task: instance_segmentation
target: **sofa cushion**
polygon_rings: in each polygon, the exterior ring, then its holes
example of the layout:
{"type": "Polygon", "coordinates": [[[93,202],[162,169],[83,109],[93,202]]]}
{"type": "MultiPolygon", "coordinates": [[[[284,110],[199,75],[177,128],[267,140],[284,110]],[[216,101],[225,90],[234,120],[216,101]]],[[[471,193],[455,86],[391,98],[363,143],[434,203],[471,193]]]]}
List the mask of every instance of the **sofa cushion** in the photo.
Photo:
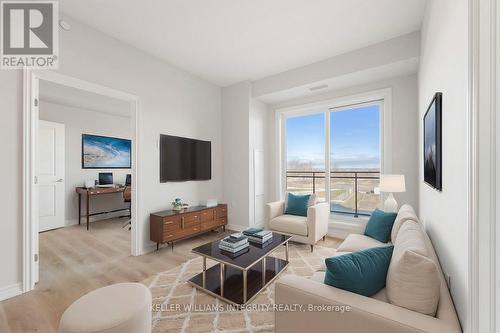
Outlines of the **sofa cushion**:
{"type": "Polygon", "coordinates": [[[389,303],[387,296],[387,292],[385,287],[375,294],[376,295],[371,296],[372,298],[382,302],[389,303]]]}
{"type": "Polygon", "coordinates": [[[405,204],[399,210],[393,225],[391,233],[391,239],[392,243],[394,243],[396,239],[398,231],[405,221],[412,221],[419,222],[419,221],[411,205],[405,204]]]}
{"type": "Polygon", "coordinates": [[[386,277],[393,250],[393,246],[387,246],[383,247],[377,247],[325,259],[325,263],[327,268],[324,283],[334,287],[359,294],[365,296],[371,296],[375,294],[385,287],[386,281],[386,277]]]}
{"type": "MultiPolygon", "coordinates": [[[[324,261],[323,261],[321,265],[317,270],[317,272],[326,272],[326,265],[324,261]]],[[[352,253],[350,252],[342,252],[338,251],[333,255],[336,256],[352,253]]],[[[322,281],[323,283],[323,280],[322,281]]]]}
{"type": "Polygon", "coordinates": [[[370,217],[366,226],[364,234],[377,240],[381,242],[387,243],[390,239],[391,231],[397,214],[392,212],[385,212],[375,208],[370,217]]]}
{"type": "Polygon", "coordinates": [[[324,271],[318,271],[314,273],[309,279],[314,281],[316,282],[323,283],[325,279],[326,272],[324,271]]]}
{"type": "Polygon", "coordinates": [[[387,244],[365,235],[357,234],[349,234],[346,238],[340,245],[336,251],[343,252],[355,252],[374,247],[386,246],[387,244]]]}
{"type": "Polygon", "coordinates": [[[434,316],[438,305],[440,292],[440,283],[438,267],[427,255],[424,232],[421,228],[420,224],[414,221],[407,221],[400,228],[394,246],[394,250],[387,276],[386,284],[387,286],[387,297],[390,303],[424,314],[434,316]]]}
{"type": "Polygon", "coordinates": [[[287,200],[285,208],[285,214],[292,215],[307,216],[307,212],[309,205],[310,195],[298,195],[291,193],[287,193],[287,200]]]}
{"type": "Polygon", "coordinates": [[[308,236],[307,218],[302,216],[290,215],[285,214],[277,217],[273,219],[269,222],[269,226],[271,230],[280,231],[286,233],[304,236],[308,236]]]}
{"type": "MultiPolygon", "coordinates": [[[[379,301],[386,302],[384,303],[389,303],[388,298],[387,300],[386,288],[384,288],[372,296],[370,297],[379,301]]],[[[323,269],[323,271],[319,270],[320,271],[315,272],[309,279],[316,282],[323,283],[325,278],[326,273],[323,269]]]]}

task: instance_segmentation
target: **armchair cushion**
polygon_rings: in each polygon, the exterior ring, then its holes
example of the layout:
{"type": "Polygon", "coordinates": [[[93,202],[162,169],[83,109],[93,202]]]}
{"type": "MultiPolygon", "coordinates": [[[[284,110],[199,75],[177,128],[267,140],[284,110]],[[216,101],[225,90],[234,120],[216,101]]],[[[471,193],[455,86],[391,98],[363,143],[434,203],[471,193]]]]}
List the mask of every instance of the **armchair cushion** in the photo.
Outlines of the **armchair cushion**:
{"type": "Polygon", "coordinates": [[[288,234],[292,234],[304,236],[308,236],[307,218],[302,216],[290,215],[285,214],[274,218],[269,222],[270,229],[280,232],[280,231],[288,234]]]}
{"type": "Polygon", "coordinates": [[[310,195],[298,195],[291,193],[287,193],[287,199],[285,209],[285,214],[303,216],[307,216],[307,212],[309,205],[310,195]]]}
{"type": "Polygon", "coordinates": [[[387,274],[393,250],[393,246],[380,247],[372,248],[361,251],[325,259],[327,268],[324,283],[337,288],[349,291],[365,296],[371,296],[375,294],[385,287],[387,274]]]}

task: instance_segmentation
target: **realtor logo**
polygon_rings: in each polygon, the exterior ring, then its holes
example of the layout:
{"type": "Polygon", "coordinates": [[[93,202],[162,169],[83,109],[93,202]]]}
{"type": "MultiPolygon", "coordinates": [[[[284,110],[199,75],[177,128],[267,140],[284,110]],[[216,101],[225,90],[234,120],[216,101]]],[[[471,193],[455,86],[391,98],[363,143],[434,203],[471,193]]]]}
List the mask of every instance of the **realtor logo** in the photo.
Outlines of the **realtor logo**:
{"type": "Polygon", "coordinates": [[[0,53],[1,69],[38,68],[45,68],[56,69],[58,64],[58,3],[55,1],[0,1],[1,15],[1,48],[0,53]]]}

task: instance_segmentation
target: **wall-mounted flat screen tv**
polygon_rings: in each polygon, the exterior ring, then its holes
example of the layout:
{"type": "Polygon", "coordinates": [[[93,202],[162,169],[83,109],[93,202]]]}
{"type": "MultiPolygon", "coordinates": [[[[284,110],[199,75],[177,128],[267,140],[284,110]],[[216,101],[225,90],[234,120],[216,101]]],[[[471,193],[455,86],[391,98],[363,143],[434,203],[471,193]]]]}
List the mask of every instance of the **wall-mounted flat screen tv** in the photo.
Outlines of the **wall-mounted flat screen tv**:
{"type": "Polygon", "coordinates": [[[160,182],[170,182],[196,180],[207,180],[211,179],[211,142],[181,137],[166,135],[160,135],[160,182]]]}
{"type": "Polygon", "coordinates": [[[82,134],[82,169],[127,169],[131,168],[132,147],[132,140],[119,138],[94,135],[86,134],[82,134]]]}

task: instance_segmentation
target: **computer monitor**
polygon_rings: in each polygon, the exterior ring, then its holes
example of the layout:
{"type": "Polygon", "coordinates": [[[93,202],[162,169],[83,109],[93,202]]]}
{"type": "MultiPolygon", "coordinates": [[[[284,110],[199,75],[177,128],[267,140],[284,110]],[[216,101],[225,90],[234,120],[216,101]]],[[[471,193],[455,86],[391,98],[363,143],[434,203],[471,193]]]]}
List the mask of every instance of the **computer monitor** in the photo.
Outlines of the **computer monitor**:
{"type": "Polygon", "coordinates": [[[131,174],[127,174],[126,177],[125,186],[130,186],[131,184],[131,174]]]}
{"type": "Polygon", "coordinates": [[[99,173],[99,185],[112,185],[113,183],[113,173],[99,173]]]}

